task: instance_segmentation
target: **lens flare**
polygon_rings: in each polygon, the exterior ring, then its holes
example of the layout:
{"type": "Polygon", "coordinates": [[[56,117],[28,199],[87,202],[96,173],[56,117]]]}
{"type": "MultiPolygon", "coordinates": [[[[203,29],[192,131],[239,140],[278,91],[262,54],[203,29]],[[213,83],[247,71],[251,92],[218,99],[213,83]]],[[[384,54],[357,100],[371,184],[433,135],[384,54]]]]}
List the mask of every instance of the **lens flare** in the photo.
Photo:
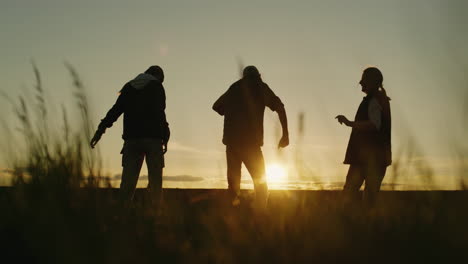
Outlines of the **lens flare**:
{"type": "Polygon", "coordinates": [[[266,173],[267,181],[270,182],[278,182],[287,181],[287,171],[285,167],[279,164],[273,163],[275,164],[270,164],[266,166],[266,173]]]}

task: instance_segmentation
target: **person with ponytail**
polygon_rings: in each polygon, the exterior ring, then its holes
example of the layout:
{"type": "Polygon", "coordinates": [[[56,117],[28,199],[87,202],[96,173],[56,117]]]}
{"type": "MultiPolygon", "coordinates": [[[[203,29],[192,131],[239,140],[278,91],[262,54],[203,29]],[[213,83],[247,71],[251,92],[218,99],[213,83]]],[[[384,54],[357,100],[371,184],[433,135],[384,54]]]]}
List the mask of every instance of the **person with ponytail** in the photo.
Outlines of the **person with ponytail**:
{"type": "Polygon", "coordinates": [[[365,181],[364,200],[368,205],[373,205],[375,202],[388,166],[392,164],[391,151],[391,121],[390,100],[383,86],[383,76],[380,70],[374,67],[369,67],[363,71],[362,77],[360,83],[362,90],[366,95],[358,108],[354,121],[350,121],[343,115],[336,116],[338,122],[352,128],[350,137],[346,152],[344,164],[350,164],[343,191],[348,198],[359,198],[359,189],[365,181]]]}

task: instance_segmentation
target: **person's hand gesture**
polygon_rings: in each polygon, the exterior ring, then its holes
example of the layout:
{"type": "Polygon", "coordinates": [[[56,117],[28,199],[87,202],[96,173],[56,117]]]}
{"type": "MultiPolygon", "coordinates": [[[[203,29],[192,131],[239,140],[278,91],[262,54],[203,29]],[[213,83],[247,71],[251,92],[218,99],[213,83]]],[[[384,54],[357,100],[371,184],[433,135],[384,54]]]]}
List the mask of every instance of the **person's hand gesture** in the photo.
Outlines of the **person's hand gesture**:
{"type": "Polygon", "coordinates": [[[167,142],[164,142],[163,145],[163,151],[162,149],[163,152],[161,153],[165,154],[166,153],[168,149],[167,144],[167,142]]]}
{"type": "Polygon", "coordinates": [[[289,144],[289,137],[288,135],[284,135],[283,133],[283,135],[279,142],[278,147],[279,148],[284,148],[288,146],[289,144]]]}
{"type": "Polygon", "coordinates": [[[334,118],[337,119],[340,124],[344,124],[343,123],[347,126],[349,126],[350,122],[344,115],[339,115],[334,118]]]}
{"type": "Polygon", "coordinates": [[[98,129],[95,133],[92,139],[91,140],[90,144],[91,148],[94,148],[101,138],[103,133],[102,131],[98,129]]]}

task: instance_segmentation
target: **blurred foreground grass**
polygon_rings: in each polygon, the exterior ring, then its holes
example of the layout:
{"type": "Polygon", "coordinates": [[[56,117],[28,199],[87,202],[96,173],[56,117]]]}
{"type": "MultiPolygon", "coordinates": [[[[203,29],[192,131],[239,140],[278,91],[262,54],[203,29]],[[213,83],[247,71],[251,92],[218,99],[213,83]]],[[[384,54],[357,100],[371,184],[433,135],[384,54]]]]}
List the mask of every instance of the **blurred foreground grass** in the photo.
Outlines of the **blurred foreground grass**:
{"type": "Polygon", "coordinates": [[[230,207],[223,190],[193,190],[165,189],[164,207],[158,212],[150,206],[148,196],[144,188],[137,191],[133,208],[123,210],[116,201],[117,189],[84,188],[58,196],[45,191],[41,192],[15,187],[5,187],[0,190],[0,204],[4,213],[0,220],[2,257],[32,263],[148,263],[152,262],[229,263],[290,263],[305,262],[334,263],[347,261],[396,263],[429,261],[438,263],[451,262],[461,258],[466,260],[468,247],[468,213],[466,209],[468,191],[438,191],[382,192],[376,209],[369,211],[356,207],[342,207],[339,191],[271,191],[269,207],[265,213],[254,212],[249,205],[252,193],[244,190],[241,207],[230,207]]]}

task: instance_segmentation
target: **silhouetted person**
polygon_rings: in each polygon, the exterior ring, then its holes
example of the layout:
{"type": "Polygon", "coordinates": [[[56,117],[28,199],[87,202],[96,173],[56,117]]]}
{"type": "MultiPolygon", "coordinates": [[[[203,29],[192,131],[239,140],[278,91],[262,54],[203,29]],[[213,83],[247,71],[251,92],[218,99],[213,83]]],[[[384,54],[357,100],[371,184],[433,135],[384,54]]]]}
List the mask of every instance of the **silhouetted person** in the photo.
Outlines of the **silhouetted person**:
{"type": "Polygon", "coordinates": [[[243,71],[243,78],[233,83],[230,87],[213,105],[213,110],[224,116],[224,121],[223,142],[226,146],[228,188],[231,196],[233,205],[237,205],[239,201],[241,173],[241,166],[243,162],[253,179],[256,195],[255,204],[263,209],[266,205],[268,197],[268,188],[265,176],[265,167],[263,155],[261,149],[263,142],[263,127],[264,111],[266,106],[272,110],[277,112],[282,126],[283,135],[279,143],[278,147],[286,147],[289,143],[289,138],[286,112],[283,104],[266,83],[263,82],[260,74],[256,67],[252,66],[247,66],[243,71]]]}
{"type": "Polygon", "coordinates": [[[386,95],[386,91],[383,87],[383,76],[379,69],[371,67],[364,70],[360,83],[363,92],[367,94],[361,103],[357,111],[354,121],[349,121],[344,115],[337,115],[338,122],[347,126],[352,127],[352,130],[345,157],[344,164],[350,164],[344,188],[345,195],[349,198],[355,198],[359,196],[359,189],[365,180],[364,199],[367,205],[373,205],[375,201],[385,174],[387,166],[391,165],[391,125],[390,98],[386,95]]]}
{"type": "Polygon", "coordinates": [[[163,70],[158,66],[151,66],[146,71],[124,85],[116,102],[99,125],[97,130],[90,143],[93,148],[97,144],[106,128],[110,128],[123,112],[124,117],[123,132],[124,145],[121,152],[122,156],[122,164],[123,168],[120,189],[121,198],[124,203],[130,202],[133,198],[143,161],[146,157],[146,162],[148,170],[148,188],[150,191],[152,200],[157,207],[160,203],[162,188],[162,173],[164,165],[164,154],[167,150],[167,144],[170,136],[170,132],[166,118],[165,112],[166,102],[165,91],[163,86],[164,76],[163,70]]]}

